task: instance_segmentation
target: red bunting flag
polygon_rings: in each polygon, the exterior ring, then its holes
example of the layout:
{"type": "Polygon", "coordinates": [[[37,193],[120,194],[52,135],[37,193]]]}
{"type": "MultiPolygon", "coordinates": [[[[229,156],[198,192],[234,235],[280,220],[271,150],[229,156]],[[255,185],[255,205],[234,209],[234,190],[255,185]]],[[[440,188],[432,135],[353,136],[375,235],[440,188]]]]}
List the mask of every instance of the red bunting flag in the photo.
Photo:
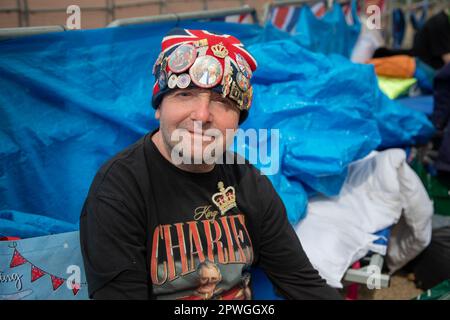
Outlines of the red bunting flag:
{"type": "Polygon", "coordinates": [[[76,295],[78,292],[80,288],[80,284],[73,282],[72,285],[72,290],[74,295],[76,295]]]}
{"type": "Polygon", "coordinates": [[[46,273],[37,267],[33,265],[32,264],[31,273],[31,282],[33,282],[45,275],[46,273]]]}
{"type": "Polygon", "coordinates": [[[19,252],[15,249],[14,252],[12,259],[10,263],[10,268],[13,268],[21,265],[27,262],[27,260],[21,256],[19,252]]]}
{"type": "Polygon", "coordinates": [[[51,279],[54,292],[57,289],[64,283],[65,279],[60,278],[53,275],[51,275],[51,279]]]}

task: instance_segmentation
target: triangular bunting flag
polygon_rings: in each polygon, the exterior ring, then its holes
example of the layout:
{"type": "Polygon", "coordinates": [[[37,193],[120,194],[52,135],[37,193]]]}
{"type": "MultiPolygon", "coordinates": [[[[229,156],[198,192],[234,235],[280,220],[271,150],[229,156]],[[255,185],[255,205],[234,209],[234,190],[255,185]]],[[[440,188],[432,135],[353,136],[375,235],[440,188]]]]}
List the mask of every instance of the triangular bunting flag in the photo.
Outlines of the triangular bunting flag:
{"type": "Polygon", "coordinates": [[[33,265],[31,269],[31,282],[33,282],[46,274],[46,273],[37,267],[33,265]]]}
{"type": "Polygon", "coordinates": [[[15,248],[12,259],[10,263],[10,268],[13,268],[21,265],[27,262],[27,260],[21,256],[19,252],[15,248]]]}
{"type": "Polygon", "coordinates": [[[80,288],[80,284],[73,282],[72,285],[72,290],[74,295],[76,295],[78,292],[80,288]]]}
{"type": "Polygon", "coordinates": [[[51,275],[51,279],[54,292],[57,289],[64,283],[65,279],[59,278],[53,275],[51,275]]]}

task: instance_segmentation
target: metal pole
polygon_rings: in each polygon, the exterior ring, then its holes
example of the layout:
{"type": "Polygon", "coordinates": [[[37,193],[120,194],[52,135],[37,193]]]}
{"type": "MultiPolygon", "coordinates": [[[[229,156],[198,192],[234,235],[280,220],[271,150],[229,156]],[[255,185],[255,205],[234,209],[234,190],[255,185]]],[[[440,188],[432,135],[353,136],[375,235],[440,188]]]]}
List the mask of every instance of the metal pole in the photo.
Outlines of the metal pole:
{"type": "Polygon", "coordinates": [[[0,40],[2,40],[20,37],[25,36],[40,34],[55,32],[60,32],[65,31],[64,27],[60,26],[44,26],[40,27],[28,27],[6,28],[0,28],[0,40]]]}
{"type": "Polygon", "coordinates": [[[24,14],[25,26],[29,27],[29,13],[28,0],[23,0],[24,2],[24,14]]]}
{"type": "Polygon", "coordinates": [[[114,21],[116,18],[116,0],[112,0],[112,8],[111,17],[111,21],[114,21]]]}
{"type": "Polygon", "coordinates": [[[216,10],[204,11],[188,12],[176,14],[168,14],[153,16],[148,16],[122,19],[118,19],[110,23],[107,27],[113,27],[139,24],[161,22],[188,20],[196,19],[195,20],[209,19],[233,15],[248,14],[252,14],[256,12],[255,8],[247,7],[243,7],[241,8],[235,8],[216,10]]]}
{"type": "Polygon", "coordinates": [[[22,27],[23,25],[22,8],[21,4],[22,4],[21,0],[16,0],[16,4],[17,8],[18,18],[19,26],[22,27]]]}

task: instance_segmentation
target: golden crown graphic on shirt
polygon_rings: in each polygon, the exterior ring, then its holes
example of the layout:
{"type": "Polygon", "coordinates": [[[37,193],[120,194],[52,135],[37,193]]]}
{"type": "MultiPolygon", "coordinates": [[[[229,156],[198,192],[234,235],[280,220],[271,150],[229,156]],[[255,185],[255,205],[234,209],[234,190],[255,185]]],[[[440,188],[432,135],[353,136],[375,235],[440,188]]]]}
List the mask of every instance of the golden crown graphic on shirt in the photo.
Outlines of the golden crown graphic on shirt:
{"type": "Polygon", "coordinates": [[[213,203],[218,207],[222,215],[223,215],[229,210],[232,208],[237,206],[236,203],[235,189],[231,185],[224,189],[224,185],[222,181],[221,180],[218,184],[218,186],[219,192],[214,194],[212,198],[213,203]]]}

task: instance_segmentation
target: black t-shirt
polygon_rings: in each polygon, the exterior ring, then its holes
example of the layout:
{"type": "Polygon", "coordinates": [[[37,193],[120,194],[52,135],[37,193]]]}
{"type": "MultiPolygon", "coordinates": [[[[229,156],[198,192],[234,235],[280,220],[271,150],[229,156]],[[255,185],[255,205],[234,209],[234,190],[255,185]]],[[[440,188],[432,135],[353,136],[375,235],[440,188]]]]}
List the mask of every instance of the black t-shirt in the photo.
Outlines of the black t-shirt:
{"type": "Polygon", "coordinates": [[[440,68],[445,64],[441,56],[450,52],[450,25],[449,18],[446,13],[443,11],[428,20],[422,29],[418,31],[415,37],[413,49],[413,54],[429,65],[436,69],[440,68]]]}
{"type": "Polygon", "coordinates": [[[294,299],[340,299],[338,292],[327,285],[310,263],[302,248],[298,238],[288,221],[284,205],[268,179],[250,164],[216,165],[212,171],[207,173],[191,173],[179,169],[162,156],[151,139],[150,133],[103,165],[95,177],[82,210],[80,222],[80,239],[90,297],[97,299],[251,299],[249,267],[256,264],[263,269],[283,296],[294,299]]]}

